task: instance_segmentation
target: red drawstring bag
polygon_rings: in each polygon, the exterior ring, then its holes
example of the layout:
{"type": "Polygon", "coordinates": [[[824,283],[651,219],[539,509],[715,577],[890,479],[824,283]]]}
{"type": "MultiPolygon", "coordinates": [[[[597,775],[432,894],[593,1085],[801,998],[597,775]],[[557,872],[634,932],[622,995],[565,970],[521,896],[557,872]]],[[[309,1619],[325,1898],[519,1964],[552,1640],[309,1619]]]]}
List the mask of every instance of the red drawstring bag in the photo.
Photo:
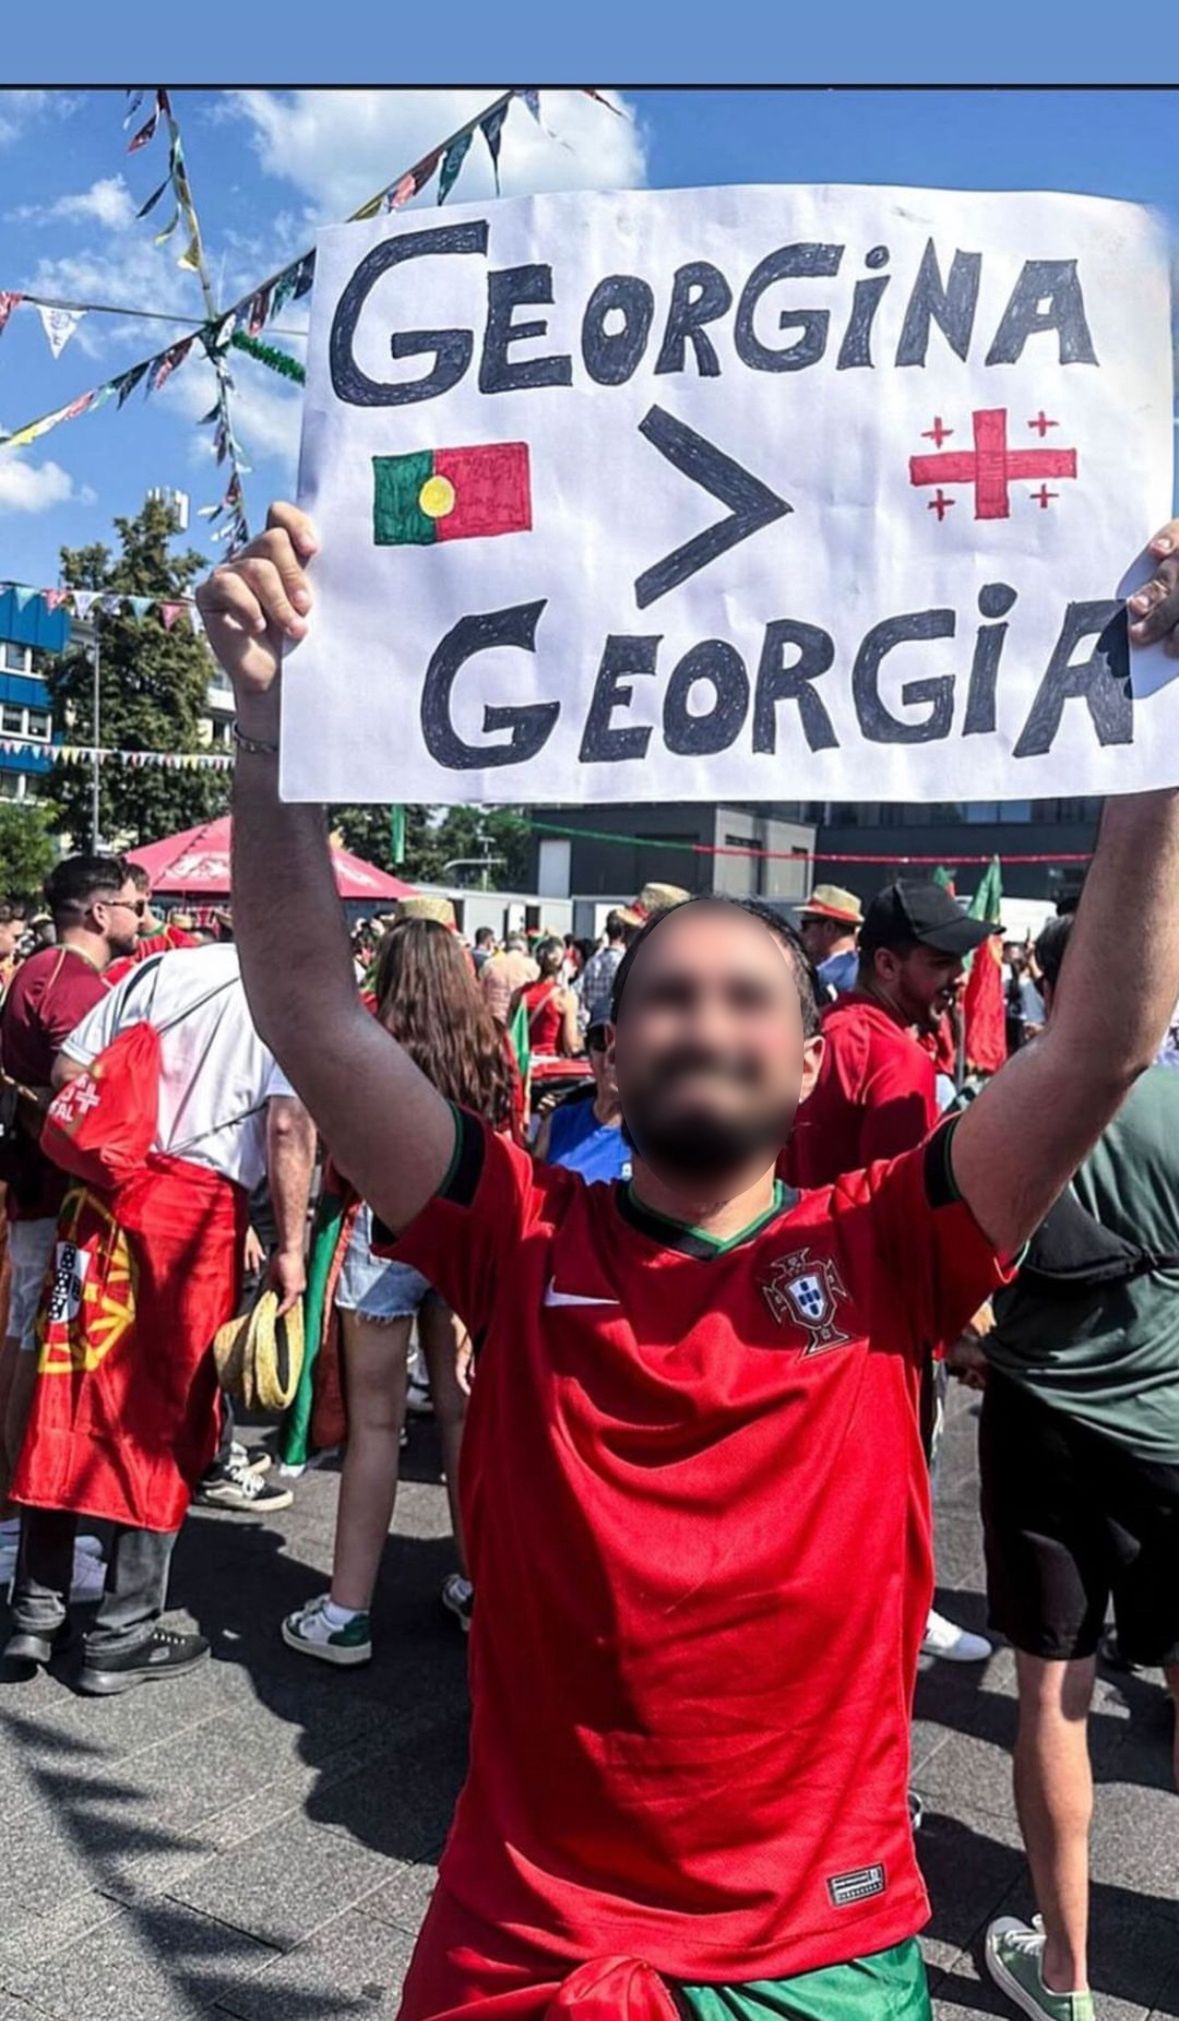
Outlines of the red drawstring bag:
{"type": "Polygon", "coordinates": [[[161,1052],[159,1034],[151,1024],[141,1020],[120,1033],[85,1072],[65,1083],[51,1101],[44,1120],[39,1147],[59,1166],[88,1185],[109,1192],[143,1169],[156,1135],[161,1052]]]}

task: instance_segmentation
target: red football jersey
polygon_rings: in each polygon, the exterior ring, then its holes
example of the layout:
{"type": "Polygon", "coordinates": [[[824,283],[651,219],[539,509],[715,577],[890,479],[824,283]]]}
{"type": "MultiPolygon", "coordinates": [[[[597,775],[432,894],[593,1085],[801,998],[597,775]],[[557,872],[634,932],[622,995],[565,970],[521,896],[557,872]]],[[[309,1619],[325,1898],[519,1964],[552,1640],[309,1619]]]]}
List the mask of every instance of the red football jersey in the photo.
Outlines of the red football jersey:
{"type": "Polygon", "coordinates": [[[938,1121],[935,1063],[930,1053],[873,998],[853,992],[841,997],[823,1016],[824,1055],[817,1084],[800,1109],[779,1165],[788,1181],[804,1188],[830,1185],[843,1173],[858,1171],[880,1159],[896,1157],[922,1141],[938,1121]]]}
{"type": "MultiPolygon", "coordinates": [[[[624,1952],[688,1983],[785,1976],[879,1950],[915,1933],[928,1914],[906,1807],[912,1685],[932,1584],[928,1478],[917,1426],[918,1369],[932,1341],[953,1335],[1002,1276],[990,1246],[953,1192],[943,1132],[922,1150],[801,1198],[781,1187],[768,1215],[728,1244],[650,1213],[627,1186],[593,1185],[530,1158],[464,1114],[449,1179],[393,1251],[425,1273],[469,1325],[479,1352],[459,1483],[476,1603],[471,1641],[472,1763],[440,1869],[441,1895],[483,1926],[506,1927],[542,1979],[589,1956],[624,1952]]],[[[468,1947],[447,1966],[442,1908],[431,1920],[411,1985],[431,1987],[428,2010],[467,2003],[480,1973],[468,1947]]]]}

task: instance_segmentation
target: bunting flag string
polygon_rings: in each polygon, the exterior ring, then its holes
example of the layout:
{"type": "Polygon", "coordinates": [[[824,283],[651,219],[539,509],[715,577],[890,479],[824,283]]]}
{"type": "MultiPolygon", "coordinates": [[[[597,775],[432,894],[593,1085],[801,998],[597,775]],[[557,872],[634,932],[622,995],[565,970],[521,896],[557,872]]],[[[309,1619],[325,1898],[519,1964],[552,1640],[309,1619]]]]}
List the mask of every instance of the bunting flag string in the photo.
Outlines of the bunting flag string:
{"type": "MultiPolygon", "coordinates": [[[[218,399],[228,455],[234,452],[223,355],[237,329],[255,338],[289,303],[302,301],[314,286],[315,252],[311,248],[253,288],[225,311],[217,312],[204,266],[202,242],[178,128],[166,89],[157,88],[150,116],[128,144],[128,152],[137,152],[153,138],[162,118],[170,134],[169,174],[141,206],[139,217],[147,216],[171,186],[179,217],[159,236],[162,241],[183,220],[189,240],[178,264],[196,273],[205,291],[207,316],[192,332],[218,374],[218,399]]],[[[349,222],[400,209],[439,176],[439,200],[445,202],[466,159],[474,132],[480,132],[487,147],[498,193],[504,125],[512,102],[518,97],[545,132],[558,139],[542,121],[540,89],[533,87],[511,87],[350,214],[349,222]]],[[[120,408],[145,377],[147,396],[194,353],[191,345],[159,376],[164,362],[181,348],[176,343],[50,413],[43,415],[0,438],[0,448],[19,448],[41,437],[63,422],[115,399],[120,408]]],[[[182,324],[197,320],[111,304],[84,304],[81,312],[140,316],[182,324]]],[[[23,302],[40,307],[33,297],[0,290],[0,333],[15,307],[23,302]]],[[[594,86],[577,88],[620,117],[622,111],[594,86]]],[[[238,485],[239,524],[244,524],[244,497],[238,485]]],[[[134,107],[138,110],[146,94],[140,91],[134,107]]],[[[44,306],[68,308],[74,305],[52,302],[44,306]]],[[[225,498],[218,511],[232,504],[225,498]]]]}
{"type": "Polygon", "coordinates": [[[119,592],[76,588],[69,586],[41,587],[0,579],[0,597],[12,592],[18,612],[23,612],[34,598],[41,598],[50,614],[69,602],[80,620],[89,620],[97,613],[109,616],[126,615],[125,605],[137,621],[142,621],[153,609],[157,611],[166,629],[171,630],[181,616],[186,615],[196,631],[201,629],[194,598],[170,592],[164,596],[145,596],[119,592]]]}
{"type": "Polygon", "coordinates": [[[55,764],[83,763],[90,767],[115,763],[131,768],[159,768],[177,771],[209,770],[226,772],[232,769],[233,758],[231,753],[211,752],[174,753],[157,751],[127,750],[65,744],[50,745],[25,739],[0,737],[0,752],[7,756],[23,757],[32,754],[46,756],[55,764]]]}

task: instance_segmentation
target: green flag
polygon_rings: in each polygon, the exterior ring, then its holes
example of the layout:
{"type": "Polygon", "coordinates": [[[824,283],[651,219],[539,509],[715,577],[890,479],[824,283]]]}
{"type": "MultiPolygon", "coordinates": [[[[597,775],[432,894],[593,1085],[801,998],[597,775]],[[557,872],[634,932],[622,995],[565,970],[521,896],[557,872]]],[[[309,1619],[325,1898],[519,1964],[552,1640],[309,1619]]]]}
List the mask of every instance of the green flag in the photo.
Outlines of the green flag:
{"type": "Polygon", "coordinates": [[[406,844],[406,811],[404,805],[395,805],[390,808],[390,848],[393,867],[399,867],[404,863],[406,844]]]}

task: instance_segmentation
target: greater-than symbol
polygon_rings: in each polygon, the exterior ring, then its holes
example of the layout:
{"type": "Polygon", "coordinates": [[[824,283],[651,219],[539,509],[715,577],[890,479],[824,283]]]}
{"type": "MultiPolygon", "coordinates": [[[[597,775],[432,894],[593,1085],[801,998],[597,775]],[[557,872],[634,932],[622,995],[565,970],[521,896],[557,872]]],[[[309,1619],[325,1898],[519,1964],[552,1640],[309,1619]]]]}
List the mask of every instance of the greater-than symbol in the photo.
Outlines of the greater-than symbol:
{"type": "Polygon", "coordinates": [[[700,434],[656,405],[651,408],[639,424],[639,431],[672,464],[688,478],[730,508],[730,514],[661,559],[635,580],[636,606],[643,609],[745,539],[793,510],[792,506],[700,434]]]}

